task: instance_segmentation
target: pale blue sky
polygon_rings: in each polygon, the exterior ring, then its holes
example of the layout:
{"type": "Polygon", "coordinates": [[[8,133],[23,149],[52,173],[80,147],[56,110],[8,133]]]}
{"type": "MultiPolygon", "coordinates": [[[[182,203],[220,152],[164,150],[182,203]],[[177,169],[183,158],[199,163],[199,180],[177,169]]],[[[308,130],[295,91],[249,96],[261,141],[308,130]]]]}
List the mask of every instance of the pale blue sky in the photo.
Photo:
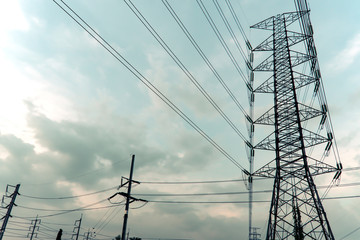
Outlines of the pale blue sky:
{"type": "MultiPolygon", "coordinates": [[[[241,178],[241,171],[230,162],[154,95],[71,19],[51,0],[21,1],[1,1],[0,6],[0,67],[3,85],[0,89],[0,190],[4,191],[7,184],[21,183],[20,193],[45,197],[77,195],[111,187],[120,184],[120,177],[128,175],[131,154],[136,154],[135,179],[147,181],[182,181],[236,179],[241,178]]],[[[197,123],[244,167],[248,166],[243,142],[215,111],[133,14],[123,1],[78,1],[66,2],[75,10],[145,76],[197,123]]],[[[359,144],[360,130],[359,92],[360,34],[359,15],[360,3],[356,1],[309,1],[317,51],[330,110],[344,168],[360,166],[359,144]]],[[[158,238],[211,239],[246,239],[248,223],[247,204],[203,205],[165,205],[150,203],[143,208],[131,210],[129,220],[130,236],[158,238]]],[[[160,0],[135,0],[135,4],[194,76],[235,123],[242,133],[247,134],[244,117],[224,91],[183,33],[176,24],[160,0]]],[[[195,0],[169,1],[206,55],[243,105],[248,110],[246,89],[199,8],[195,0]]],[[[256,30],[250,30],[249,26],[275,14],[294,11],[295,7],[292,1],[278,0],[232,0],[233,5],[247,34],[254,46],[262,41],[265,35],[256,30]]],[[[335,235],[339,239],[360,226],[357,208],[360,200],[354,198],[341,200],[327,200],[323,202],[335,235]]],[[[243,182],[213,185],[161,186],[143,184],[134,189],[134,193],[154,193],[161,192],[184,193],[246,191],[243,182]]],[[[115,190],[98,195],[65,201],[55,200],[42,202],[18,196],[18,206],[53,209],[70,209],[96,202],[112,195],[115,190]]],[[[100,231],[98,219],[106,219],[110,212],[102,210],[84,212],[84,230],[96,226],[95,231],[112,236],[120,234],[123,211],[120,207],[113,220],[100,231]]],[[[264,236],[266,229],[268,204],[254,204],[254,222],[264,236]]],[[[61,227],[53,223],[72,224],[81,214],[77,212],[43,219],[44,223],[56,229],[61,227]]],[[[359,195],[360,191],[357,186],[333,189],[328,196],[359,195]]],[[[199,198],[183,200],[246,201],[247,195],[199,198]]],[[[50,213],[16,207],[13,215],[35,217],[38,213],[41,217],[50,213]]],[[[343,172],[342,183],[357,183],[360,179],[357,171],[343,172]]],[[[271,189],[272,181],[255,181],[255,189],[271,189]]],[[[211,1],[203,1],[218,24],[219,18],[211,1]]],[[[13,228],[28,229],[30,221],[20,219],[24,224],[13,228]]],[[[271,199],[269,194],[255,195],[255,199],[271,199]]],[[[360,231],[345,239],[359,239],[360,231]]],[[[230,36],[224,33],[225,40],[233,47],[230,36]]],[[[326,185],[328,179],[319,178],[319,185],[326,185]]],[[[72,232],[72,226],[62,226],[66,231],[72,232]]],[[[225,27],[219,24],[221,31],[225,33],[225,27]]]]}

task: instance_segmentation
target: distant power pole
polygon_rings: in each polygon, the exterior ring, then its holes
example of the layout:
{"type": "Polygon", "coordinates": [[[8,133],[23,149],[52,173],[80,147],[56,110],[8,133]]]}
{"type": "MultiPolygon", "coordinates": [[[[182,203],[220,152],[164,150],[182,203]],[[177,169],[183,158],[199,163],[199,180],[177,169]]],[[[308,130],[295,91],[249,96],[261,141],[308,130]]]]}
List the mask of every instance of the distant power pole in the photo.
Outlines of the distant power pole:
{"type": "Polygon", "coordinates": [[[118,192],[114,194],[110,197],[108,199],[109,201],[113,198],[118,195],[125,197],[126,199],[125,211],[123,224],[122,233],[121,239],[124,240],[126,239],[126,234],[127,222],[129,211],[129,204],[135,201],[148,202],[145,200],[141,199],[132,197],[131,194],[131,189],[132,183],[135,183],[140,184],[140,182],[136,181],[133,180],[133,171],[134,167],[135,155],[132,155],[132,158],[130,170],[130,174],[129,178],[122,177],[121,181],[121,184],[118,189],[126,185],[128,185],[127,193],[123,192],[118,192]],[[124,179],[128,180],[124,183],[122,181],[124,179]]]}
{"type": "Polygon", "coordinates": [[[37,215],[36,219],[31,221],[31,225],[33,226],[30,226],[29,231],[32,231],[31,234],[29,232],[28,237],[30,234],[30,240],[34,239],[33,238],[33,237],[37,238],[37,233],[34,232],[39,230],[39,226],[36,226],[41,223],[41,220],[37,218],[39,217],[37,215]]]}
{"type": "Polygon", "coordinates": [[[18,193],[20,185],[21,184],[17,184],[13,193],[9,196],[7,196],[8,190],[8,186],[13,187],[15,186],[7,185],[6,190],[6,194],[3,198],[4,201],[4,197],[11,197],[11,201],[9,205],[4,208],[6,208],[8,209],[6,214],[4,217],[3,223],[0,232],[0,240],[2,240],[3,237],[5,232],[6,227],[9,217],[11,217],[11,213],[12,209],[15,204],[15,202],[16,196],[20,193],[18,193]]]}
{"type": "Polygon", "coordinates": [[[73,228],[74,235],[73,233],[72,237],[76,236],[75,240],[78,240],[79,235],[81,226],[82,218],[82,214],[80,218],[80,219],[75,221],[74,226],[75,224],[74,230],[73,228]]]}
{"type": "Polygon", "coordinates": [[[83,235],[86,236],[82,239],[87,240],[88,240],[92,238],[92,231],[91,233],[89,228],[88,232],[87,232],[83,235]]]}
{"type": "Polygon", "coordinates": [[[122,231],[122,240],[125,240],[126,234],[127,221],[128,217],[129,208],[130,198],[132,182],[133,172],[135,157],[135,155],[132,155],[132,159],[131,163],[129,179],[128,188],[126,199],[126,203],[125,210],[123,226],[122,231]]]}

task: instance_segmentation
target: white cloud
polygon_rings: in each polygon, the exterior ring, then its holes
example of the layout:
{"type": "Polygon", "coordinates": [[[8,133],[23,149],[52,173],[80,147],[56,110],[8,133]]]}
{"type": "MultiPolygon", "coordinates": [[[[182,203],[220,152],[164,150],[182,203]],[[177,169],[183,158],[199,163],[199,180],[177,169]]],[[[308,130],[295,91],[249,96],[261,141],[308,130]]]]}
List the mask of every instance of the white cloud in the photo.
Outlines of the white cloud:
{"type": "Polygon", "coordinates": [[[14,0],[12,1],[2,1],[0,4],[0,29],[3,30],[28,30],[29,28],[29,24],[24,16],[24,15],[18,2],[18,1],[14,0]]]}
{"type": "Polygon", "coordinates": [[[15,1],[1,1],[0,4],[0,44],[4,44],[8,42],[9,41],[7,35],[8,31],[17,30],[27,31],[30,27],[30,25],[26,19],[18,2],[19,1],[13,0],[15,1]]]}
{"type": "Polygon", "coordinates": [[[358,33],[349,41],[348,42],[345,48],[340,52],[331,60],[329,65],[328,68],[333,70],[334,71],[341,71],[345,70],[351,66],[356,60],[357,58],[360,54],[360,33],[358,33]]]}

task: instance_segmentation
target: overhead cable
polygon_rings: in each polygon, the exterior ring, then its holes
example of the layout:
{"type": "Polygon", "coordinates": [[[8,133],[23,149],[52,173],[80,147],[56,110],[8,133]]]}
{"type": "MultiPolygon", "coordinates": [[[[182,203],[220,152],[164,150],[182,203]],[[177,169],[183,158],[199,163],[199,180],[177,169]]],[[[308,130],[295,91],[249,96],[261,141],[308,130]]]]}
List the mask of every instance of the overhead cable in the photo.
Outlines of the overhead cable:
{"type": "MultiPolygon", "coordinates": [[[[174,204],[247,204],[250,202],[246,200],[247,201],[180,201],[156,200],[148,200],[149,203],[155,203],[174,204]]],[[[349,196],[345,196],[327,197],[323,199],[325,200],[332,200],[347,199],[360,198],[360,195],[351,195],[349,196]]],[[[272,201],[268,200],[253,200],[252,203],[269,203],[272,201]]]]}
{"type": "MultiPolygon", "coordinates": [[[[141,184],[170,184],[168,185],[175,184],[205,184],[222,183],[238,182],[249,181],[246,179],[247,180],[241,179],[230,179],[228,180],[218,180],[200,181],[140,181],[141,184]]],[[[267,178],[263,178],[261,179],[265,179],[267,178]]],[[[258,180],[257,178],[256,180],[258,180]]]]}
{"type": "Polygon", "coordinates": [[[233,93],[219,74],[214,67],[191,34],[178,16],[175,11],[167,0],[162,0],[163,3],[176,22],[194,47],[210,69],[218,80],[229,95],[243,114],[244,114],[244,116],[248,118],[248,114],[233,93]]]}
{"type": "MultiPolygon", "coordinates": [[[[108,199],[104,199],[94,203],[89,204],[85,206],[67,210],[57,210],[58,212],[53,214],[38,216],[38,218],[43,218],[56,216],[66,214],[73,212],[79,211],[94,210],[106,208],[115,207],[116,205],[107,206],[103,207],[89,208],[91,207],[107,201],[108,201],[108,199]]],[[[43,210],[50,211],[45,209],[27,207],[18,205],[17,207],[34,210],[43,210]]],[[[15,216],[24,219],[33,219],[33,217],[25,217],[15,216]]],[[[53,211],[52,209],[51,211],[53,211]]]]}
{"type": "Polygon", "coordinates": [[[196,131],[203,137],[222,154],[237,167],[246,173],[247,171],[245,168],[220,146],[209,136],[195,123],[170,100],[144,76],[113,47],[100,35],[85,21],[71,8],[65,3],[61,0],[64,6],[61,5],[55,0],[52,1],[57,5],[70,17],[82,28],[95,40],[106,50],[118,61],[126,68],[147,87],[156,95],[167,105],[184,120],[196,131]],[[70,12],[64,8],[70,9],[70,12]]]}
{"type": "Polygon", "coordinates": [[[124,0],[124,1],[136,16],[148,30],[163,48],[175,62],[178,66],[195,86],[208,101],[223,118],[236,133],[246,144],[248,142],[246,138],[236,126],[217,104],[209,94],[201,85],[196,79],[190,72],[177,56],[165,42],[148,21],[142,14],[138,9],[132,2],[131,0],[124,0]]]}
{"type": "Polygon", "coordinates": [[[36,199],[49,200],[59,200],[70,199],[83,197],[97,194],[109,191],[118,188],[118,185],[116,186],[102,190],[101,190],[94,192],[78,195],[71,196],[57,197],[43,197],[33,196],[20,193],[19,195],[20,196],[28,198],[36,199]]]}
{"type": "Polygon", "coordinates": [[[250,64],[249,60],[241,46],[239,41],[236,36],[229,22],[220,5],[217,0],[213,0],[213,2],[219,14],[232,38],[240,54],[243,58],[246,64],[250,64]]]}
{"type": "MultiPolygon", "coordinates": [[[[135,193],[132,195],[143,196],[167,196],[171,197],[172,196],[206,196],[225,195],[236,195],[247,194],[250,192],[246,191],[238,191],[236,192],[221,192],[201,193],[135,193]]],[[[348,187],[359,186],[360,182],[354,182],[352,183],[342,184],[335,187],[336,188],[348,187]]],[[[267,189],[269,190],[262,190],[254,191],[253,193],[257,194],[258,193],[269,193],[273,191],[274,190],[267,189]]],[[[328,186],[317,186],[318,189],[328,189],[328,186]]],[[[321,198],[325,200],[325,197],[321,198]]]]}
{"type": "Polygon", "coordinates": [[[240,75],[247,87],[250,87],[246,76],[244,73],[241,69],[238,63],[230,50],[221,34],[213,20],[202,1],[203,0],[196,0],[200,8],[207,20],[217,37],[224,49],[230,59],[237,71],[240,75]]]}
{"type": "MultiPolygon", "coordinates": [[[[240,22],[238,17],[237,16],[236,12],[235,12],[233,7],[230,1],[229,0],[225,0],[226,3],[235,21],[237,26],[240,31],[242,36],[243,36],[244,39],[247,44],[250,44],[250,42],[240,22]]],[[[250,48],[251,50],[251,45],[249,46],[250,48]]]]}

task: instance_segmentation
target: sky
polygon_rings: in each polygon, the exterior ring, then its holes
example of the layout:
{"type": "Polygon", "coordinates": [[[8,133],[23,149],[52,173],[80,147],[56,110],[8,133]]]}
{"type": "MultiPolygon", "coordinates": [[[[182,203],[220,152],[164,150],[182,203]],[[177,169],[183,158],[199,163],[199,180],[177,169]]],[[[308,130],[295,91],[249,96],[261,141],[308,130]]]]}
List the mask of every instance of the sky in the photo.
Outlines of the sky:
{"type": "MultiPolygon", "coordinates": [[[[58,229],[64,229],[64,239],[71,239],[75,221],[82,216],[81,235],[89,231],[96,234],[96,239],[109,239],[121,233],[124,207],[115,203],[124,200],[119,196],[106,200],[114,194],[128,189],[118,188],[122,176],[129,177],[131,155],[135,155],[134,180],[142,182],[131,189],[135,197],[148,200],[171,201],[244,201],[244,203],[147,203],[135,202],[131,204],[128,226],[129,235],[149,239],[246,239],[248,232],[248,194],[217,196],[151,196],[143,194],[246,192],[246,186],[242,181],[204,184],[155,184],[150,182],[185,182],[243,179],[242,171],[224,156],[153,93],[137,78],[57,6],[52,0],[13,1],[0,2],[0,68],[2,83],[0,90],[0,192],[8,197],[13,190],[9,185],[21,184],[19,192],[4,239],[28,239],[29,228],[37,215],[41,221],[37,239],[55,239],[58,229]],[[86,207],[99,209],[76,211],[62,211],[86,207]]],[[[246,169],[249,168],[243,140],[227,124],[138,19],[124,1],[75,0],[65,2],[75,11],[136,69],[246,169]]],[[[315,41],[328,103],[340,155],[344,169],[360,166],[360,153],[358,140],[360,133],[360,85],[359,80],[360,48],[359,3],[355,1],[332,1],[322,2],[309,0],[315,41]]],[[[160,0],[135,0],[134,4],[193,76],[235,124],[243,135],[247,134],[246,122],[243,115],[229,97],[176,23],[160,0]]],[[[226,82],[244,108],[248,111],[248,98],[245,86],[195,0],[177,1],[171,0],[170,4],[214,67],[226,82]]],[[[232,0],[232,4],[253,47],[263,40],[266,34],[249,26],[276,14],[294,11],[295,7],[293,1],[275,0],[232,0]]],[[[359,239],[360,231],[347,235],[360,227],[360,220],[358,212],[359,198],[324,200],[324,206],[336,239],[359,239]]],[[[332,197],[360,195],[358,171],[343,171],[340,185],[333,188],[327,196],[332,197]]],[[[269,203],[254,203],[253,223],[265,237],[269,203]]],[[[222,33],[226,43],[236,52],[235,44],[222,23],[212,1],[203,1],[222,33]]],[[[254,181],[254,190],[271,190],[272,180],[254,181]]],[[[260,98],[255,101],[255,116],[265,109],[266,102],[260,98]]],[[[270,192],[254,195],[254,200],[270,200],[270,192]]],[[[326,186],[330,176],[316,179],[318,186],[326,186]]],[[[242,71],[246,72],[246,67],[237,52],[242,71]]],[[[264,160],[260,159],[254,166],[261,167],[264,160]]],[[[3,206],[10,201],[5,196],[3,206]]],[[[219,0],[221,6],[226,9],[224,2],[219,0]]]]}

